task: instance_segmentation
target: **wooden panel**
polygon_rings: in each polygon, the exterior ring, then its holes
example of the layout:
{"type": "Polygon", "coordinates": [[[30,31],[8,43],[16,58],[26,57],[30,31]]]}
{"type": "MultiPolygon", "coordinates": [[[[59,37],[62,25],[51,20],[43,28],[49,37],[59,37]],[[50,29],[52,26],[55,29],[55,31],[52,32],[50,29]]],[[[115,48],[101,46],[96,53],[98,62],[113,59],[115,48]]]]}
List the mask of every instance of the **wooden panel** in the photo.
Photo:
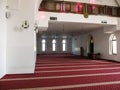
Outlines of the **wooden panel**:
{"type": "Polygon", "coordinates": [[[105,7],[104,6],[100,6],[98,7],[99,11],[99,14],[105,14],[105,7]]]}
{"type": "MultiPolygon", "coordinates": [[[[79,13],[82,14],[83,14],[83,9],[84,11],[85,5],[83,4],[79,4],[79,13]]],[[[87,10],[88,10],[88,9],[87,8],[87,10]]]]}
{"type": "Polygon", "coordinates": [[[88,10],[88,13],[91,14],[92,14],[93,9],[92,6],[93,5],[89,5],[87,6],[88,10]]]}
{"type": "Polygon", "coordinates": [[[107,15],[112,15],[112,7],[107,7],[107,15]]]}
{"type": "Polygon", "coordinates": [[[77,8],[76,3],[71,3],[71,12],[74,13],[78,13],[78,6],[77,8]]]}
{"type": "Polygon", "coordinates": [[[44,11],[45,9],[45,7],[46,1],[45,1],[41,3],[39,9],[39,10],[44,11]]]}
{"type": "Polygon", "coordinates": [[[120,16],[120,8],[111,6],[98,5],[92,4],[93,5],[89,4],[75,2],[61,1],[49,0],[45,0],[44,2],[43,0],[39,8],[40,11],[48,11],[57,12],[76,13],[80,14],[87,13],[88,15],[91,14],[96,14],[105,15],[116,16],[120,16]]]}
{"type": "Polygon", "coordinates": [[[99,14],[99,11],[98,6],[95,5],[91,8],[93,8],[92,11],[93,14],[99,14]]]}
{"type": "Polygon", "coordinates": [[[58,12],[62,11],[61,10],[61,2],[56,2],[56,5],[55,10],[58,12]]]}
{"type": "Polygon", "coordinates": [[[112,10],[112,14],[113,16],[117,16],[117,7],[113,7],[112,10]]]}
{"type": "Polygon", "coordinates": [[[120,17],[120,6],[117,10],[117,16],[120,17]]]}
{"type": "Polygon", "coordinates": [[[55,3],[51,1],[50,1],[46,3],[45,6],[45,10],[50,11],[55,11],[55,7],[56,9],[55,4],[55,3]]]}
{"type": "Polygon", "coordinates": [[[71,3],[67,2],[65,4],[65,12],[70,12],[71,10],[71,3]]]}

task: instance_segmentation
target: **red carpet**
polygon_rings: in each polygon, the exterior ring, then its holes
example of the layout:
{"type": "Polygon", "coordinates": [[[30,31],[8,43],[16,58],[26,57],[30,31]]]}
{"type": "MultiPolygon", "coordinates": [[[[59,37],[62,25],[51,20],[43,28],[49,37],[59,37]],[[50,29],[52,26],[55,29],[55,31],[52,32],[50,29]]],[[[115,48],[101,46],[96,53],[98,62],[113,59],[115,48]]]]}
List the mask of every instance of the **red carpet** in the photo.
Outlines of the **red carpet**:
{"type": "Polygon", "coordinates": [[[18,89],[33,88],[39,88],[39,90],[119,90],[120,86],[120,67],[119,63],[103,61],[101,60],[93,60],[83,59],[78,57],[67,55],[69,56],[65,56],[61,55],[62,56],[57,55],[53,56],[54,55],[43,55],[38,57],[36,65],[36,69],[34,74],[30,74],[12,75],[7,75],[0,80],[0,90],[18,89]]]}

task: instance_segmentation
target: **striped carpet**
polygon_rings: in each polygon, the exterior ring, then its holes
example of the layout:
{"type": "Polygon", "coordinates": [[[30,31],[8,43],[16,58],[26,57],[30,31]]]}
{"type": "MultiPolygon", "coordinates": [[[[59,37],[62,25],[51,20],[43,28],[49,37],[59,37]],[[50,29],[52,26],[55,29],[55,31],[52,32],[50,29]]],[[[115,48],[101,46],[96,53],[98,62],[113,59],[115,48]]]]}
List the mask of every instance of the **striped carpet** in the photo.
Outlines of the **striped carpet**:
{"type": "Polygon", "coordinates": [[[0,90],[119,90],[120,88],[120,65],[119,63],[103,61],[101,60],[93,60],[85,59],[74,56],[69,56],[71,55],[66,56],[62,55],[40,55],[42,56],[38,56],[38,57],[34,74],[30,74],[12,75],[7,75],[0,80],[0,90]]]}

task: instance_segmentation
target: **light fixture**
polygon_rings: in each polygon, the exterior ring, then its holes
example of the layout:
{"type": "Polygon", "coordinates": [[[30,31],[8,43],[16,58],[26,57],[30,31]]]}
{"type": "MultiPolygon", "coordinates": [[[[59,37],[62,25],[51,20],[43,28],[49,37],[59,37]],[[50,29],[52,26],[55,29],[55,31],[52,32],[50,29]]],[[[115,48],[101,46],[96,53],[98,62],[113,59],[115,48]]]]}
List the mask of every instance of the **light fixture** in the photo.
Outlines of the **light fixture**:
{"type": "Polygon", "coordinates": [[[8,20],[11,16],[11,13],[8,11],[5,12],[5,16],[8,20]]]}
{"type": "Polygon", "coordinates": [[[34,30],[35,30],[37,34],[38,32],[38,23],[36,21],[34,25],[34,30]]]}
{"type": "Polygon", "coordinates": [[[16,25],[14,28],[15,31],[23,32],[22,31],[29,28],[29,22],[26,20],[22,22],[22,26],[20,23],[20,25],[16,25]]]}
{"type": "Polygon", "coordinates": [[[26,19],[24,22],[23,20],[22,27],[24,29],[30,28],[29,27],[29,23],[26,19]]]}

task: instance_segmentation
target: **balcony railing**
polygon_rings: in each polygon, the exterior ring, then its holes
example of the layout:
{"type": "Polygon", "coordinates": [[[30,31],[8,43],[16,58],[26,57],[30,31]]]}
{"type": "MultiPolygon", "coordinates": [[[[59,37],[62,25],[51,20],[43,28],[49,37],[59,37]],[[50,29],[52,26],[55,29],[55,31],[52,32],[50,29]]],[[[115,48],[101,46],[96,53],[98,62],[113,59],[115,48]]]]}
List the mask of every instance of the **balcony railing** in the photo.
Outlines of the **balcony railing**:
{"type": "Polygon", "coordinates": [[[101,5],[91,4],[76,2],[61,1],[49,0],[43,0],[39,7],[39,11],[43,11],[56,12],[63,13],[61,12],[68,13],[82,14],[86,17],[89,15],[105,15],[109,16],[120,17],[120,7],[111,6],[101,5]]]}

